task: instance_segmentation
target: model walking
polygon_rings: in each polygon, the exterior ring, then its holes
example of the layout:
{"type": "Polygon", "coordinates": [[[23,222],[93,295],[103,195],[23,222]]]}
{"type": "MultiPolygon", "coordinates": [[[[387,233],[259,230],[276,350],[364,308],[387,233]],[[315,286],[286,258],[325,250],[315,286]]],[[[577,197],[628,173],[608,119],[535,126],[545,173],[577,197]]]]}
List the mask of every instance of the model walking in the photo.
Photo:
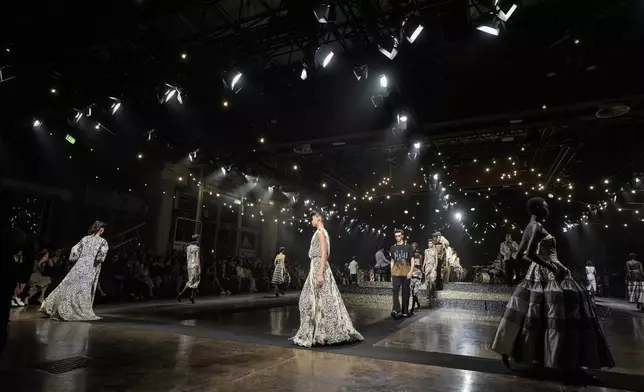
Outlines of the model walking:
{"type": "Polygon", "coordinates": [[[499,326],[492,346],[493,350],[503,355],[503,362],[509,367],[508,357],[512,357],[517,362],[536,363],[547,367],[565,369],[568,375],[583,375],[580,369],[584,367],[592,369],[614,366],[614,360],[596,316],[594,306],[585,289],[570,276],[570,272],[557,258],[555,238],[543,228],[543,222],[549,214],[547,202],[540,198],[533,198],[528,201],[528,209],[531,219],[525,230],[517,253],[531,263],[525,278],[517,286],[508,304],[499,326]]]}
{"type": "Polygon", "coordinates": [[[644,303],[644,270],[640,261],[636,260],[636,254],[632,253],[628,255],[630,259],[625,263],[625,272],[627,287],[627,298],[630,303],[637,303],[637,308],[642,308],[642,304],[644,303]]]}
{"type": "Polygon", "coordinates": [[[412,245],[412,258],[415,265],[412,274],[410,285],[410,289],[412,297],[411,312],[412,314],[416,312],[415,307],[419,311],[421,307],[418,297],[422,283],[422,257],[418,248],[418,244],[414,242],[412,245]]]}
{"type": "Polygon", "coordinates": [[[413,275],[414,264],[412,250],[411,246],[405,243],[404,238],[404,234],[402,230],[396,229],[394,233],[396,243],[390,247],[390,251],[391,263],[390,261],[393,300],[391,316],[395,319],[402,317],[407,317],[409,314],[410,284],[410,280],[413,275]],[[402,308],[399,294],[402,290],[402,308]]]}
{"type": "Polygon", "coordinates": [[[323,216],[321,212],[313,212],[311,224],[317,229],[312,238],[309,251],[309,256],[311,260],[310,269],[299,299],[300,326],[295,336],[291,338],[295,344],[306,347],[314,345],[327,345],[364,340],[363,336],[354,328],[339,291],[332,273],[328,265],[328,256],[330,252],[330,240],[328,234],[323,225],[323,216]]]}
{"type": "Polygon", "coordinates": [[[190,292],[190,300],[194,305],[196,292],[199,285],[201,276],[200,255],[199,253],[200,249],[198,245],[200,237],[198,234],[194,234],[191,239],[191,244],[186,249],[188,279],[182,291],[177,295],[177,301],[181,302],[181,297],[189,288],[190,292]]]}
{"type": "Polygon", "coordinates": [[[436,290],[437,270],[437,260],[436,249],[435,251],[433,240],[430,238],[428,241],[428,247],[424,253],[423,270],[425,274],[425,278],[426,282],[428,299],[434,298],[436,290]]]}
{"type": "Polygon", "coordinates": [[[596,270],[592,263],[589,259],[586,263],[585,269],[587,286],[586,287],[591,296],[595,296],[597,289],[596,274],[596,270]]]}
{"type": "Polygon", "coordinates": [[[281,247],[278,254],[274,260],[274,269],[271,281],[271,283],[274,287],[274,292],[275,296],[284,295],[284,286],[286,282],[286,274],[287,274],[285,262],[285,248],[281,247]]]}
{"type": "Polygon", "coordinates": [[[70,260],[76,263],[58,286],[45,300],[39,310],[55,320],[62,321],[87,321],[101,319],[93,312],[93,304],[95,292],[97,286],[101,268],[101,263],[105,260],[108,250],[108,242],[101,237],[104,232],[106,224],[100,221],[96,221],[89,231],[89,235],[85,237],[71,249],[70,260]]]}

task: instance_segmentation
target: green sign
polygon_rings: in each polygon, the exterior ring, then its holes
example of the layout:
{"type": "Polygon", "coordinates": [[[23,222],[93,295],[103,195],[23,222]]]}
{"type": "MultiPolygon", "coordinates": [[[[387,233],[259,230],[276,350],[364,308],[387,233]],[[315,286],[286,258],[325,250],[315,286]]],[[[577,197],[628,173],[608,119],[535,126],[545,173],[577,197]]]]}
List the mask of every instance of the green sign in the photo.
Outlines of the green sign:
{"type": "Polygon", "coordinates": [[[242,203],[242,201],[238,199],[234,199],[234,204],[239,205],[243,204],[242,203]]]}
{"type": "Polygon", "coordinates": [[[76,140],[74,137],[68,134],[65,136],[65,140],[69,142],[71,144],[75,144],[76,140]]]}

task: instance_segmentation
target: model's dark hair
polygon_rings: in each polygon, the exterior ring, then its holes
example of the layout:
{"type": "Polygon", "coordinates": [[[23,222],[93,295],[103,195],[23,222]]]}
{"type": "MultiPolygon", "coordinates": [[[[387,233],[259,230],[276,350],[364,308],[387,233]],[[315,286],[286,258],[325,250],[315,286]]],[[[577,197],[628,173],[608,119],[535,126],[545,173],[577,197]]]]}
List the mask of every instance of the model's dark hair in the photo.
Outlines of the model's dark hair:
{"type": "Polygon", "coordinates": [[[410,245],[413,247],[416,246],[414,247],[418,248],[418,243],[414,242],[410,245]]]}
{"type": "Polygon", "coordinates": [[[88,232],[91,235],[93,235],[97,233],[101,229],[105,229],[107,225],[107,224],[101,221],[98,220],[94,222],[94,223],[90,228],[88,232]]]}
{"type": "Polygon", "coordinates": [[[313,217],[318,217],[322,220],[324,221],[325,220],[325,216],[323,212],[319,210],[314,210],[316,211],[311,212],[310,216],[313,217]]]}
{"type": "Polygon", "coordinates": [[[36,253],[36,256],[35,258],[38,262],[39,261],[44,257],[49,254],[49,253],[48,249],[41,249],[40,251],[36,253]]]}
{"type": "Polygon", "coordinates": [[[593,266],[593,265],[592,261],[588,260],[586,263],[586,266],[593,266]]]}
{"type": "Polygon", "coordinates": [[[630,253],[629,256],[631,259],[636,259],[637,255],[634,253],[630,253]]]}
{"type": "Polygon", "coordinates": [[[544,199],[540,197],[534,197],[530,199],[529,199],[527,203],[527,209],[530,214],[535,215],[543,215],[544,209],[543,205],[546,203],[544,199]]]}
{"type": "Polygon", "coordinates": [[[280,254],[281,253],[285,251],[285,247],[280,247],[279,250],[280,254]]]}
{"type": "Polygon", "coordinates": [[[394,234],[398,234],[399,233],[403,235],[404,235],[404,231],[401,229],[395,229],[394,232],[394,234]]]}

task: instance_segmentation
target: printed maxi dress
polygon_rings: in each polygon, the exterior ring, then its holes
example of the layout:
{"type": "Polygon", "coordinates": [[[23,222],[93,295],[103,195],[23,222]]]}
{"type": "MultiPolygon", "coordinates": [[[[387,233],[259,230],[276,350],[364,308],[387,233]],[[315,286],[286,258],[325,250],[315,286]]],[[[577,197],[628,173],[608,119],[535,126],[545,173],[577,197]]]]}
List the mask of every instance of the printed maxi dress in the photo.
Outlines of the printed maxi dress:
{"type": "Polygon", "coordinates": [[[108,250],[108,242],[99,236],[91,235],[85,237],[71,249],[70,260],[76,263],[54,291],[50,293],[41,306],[40,311],[46,314],[52,319],[62,321],[85,321],[101,319],[93,312],[93,304],[95,292],[97,286],[101,268],[101,263],[105,260],[108,250]]]}
{"type": "Polygon", "coordinates": [[[311,260],[309,272],[303,287],[299,301],[300,321],[300,326],[295,336],[291,338],[295,344],[305,347],[310,347],[314,345],[327,345],[364,340],[363,336],[354,328],[339,291],[332,273],[328,265],[324,272],[324,282],[322,288],[317,288],[316,281],[321,259],[321,247],[318,233],[322,232],[326,241],[327,259],[330,254],[330,243],[328,234],[325,229],[318,229],[312,236],[309,252],[309,256],[311,260]]]}

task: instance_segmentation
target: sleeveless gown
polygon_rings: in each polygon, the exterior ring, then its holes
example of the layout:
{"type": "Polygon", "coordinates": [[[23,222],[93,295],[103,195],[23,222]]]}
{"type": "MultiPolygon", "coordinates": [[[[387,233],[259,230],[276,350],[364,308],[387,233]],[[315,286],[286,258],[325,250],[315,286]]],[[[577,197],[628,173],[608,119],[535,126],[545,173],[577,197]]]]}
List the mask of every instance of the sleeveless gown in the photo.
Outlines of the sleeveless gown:
{"type": "MultiPolygon", "coordinates": [[[[495,336],[492,349],[500,354],[506,354],[517,362],[535,362],[551,368],[573,369],[583,367],[594,369],[605,367],[613,367],[615,363],[596,315],[594,305],[585,288],[568,276],[560,282],[555,279],[555,275],[552,271],[533,262],[530,266],[527,274],[523,281],[517,285],[508,304],[495,336]]],[[[548,235],[539,242],[537,252],[545,260],[558,263],[554,236],[548,235]]]]}
{"type": "Polygon", "coordinates": [[[305,347],[310,347],[314,345],[327,345],[364,340],[363,336],[354,328],[339,291],[332,273],[329,267],[325,268],[323,288],[318,289],[316,285],[317,274],[321,259],[320,243],[318,234],[321,230],[326,241],[327,259],[330,254],[330,247],[329,236],[325,229],[319,229],[313,235],[309,251],[309,256],[311,260],[310,269],[302,290],[299,301],[300,321],[300,326],[295,336],[290,338],[295,344],[305,347]]]}

